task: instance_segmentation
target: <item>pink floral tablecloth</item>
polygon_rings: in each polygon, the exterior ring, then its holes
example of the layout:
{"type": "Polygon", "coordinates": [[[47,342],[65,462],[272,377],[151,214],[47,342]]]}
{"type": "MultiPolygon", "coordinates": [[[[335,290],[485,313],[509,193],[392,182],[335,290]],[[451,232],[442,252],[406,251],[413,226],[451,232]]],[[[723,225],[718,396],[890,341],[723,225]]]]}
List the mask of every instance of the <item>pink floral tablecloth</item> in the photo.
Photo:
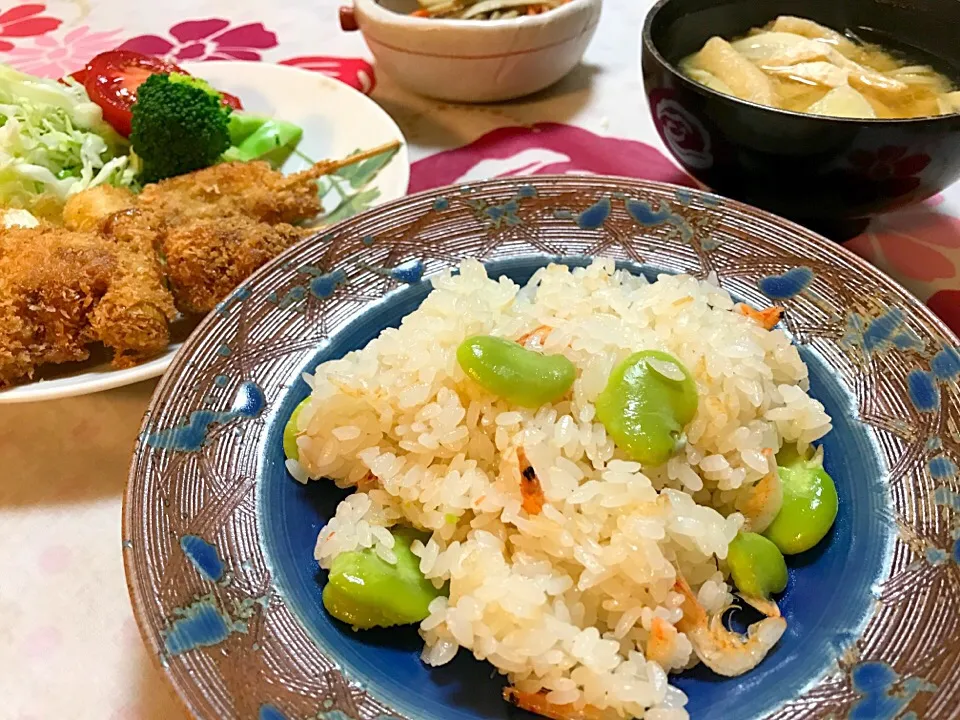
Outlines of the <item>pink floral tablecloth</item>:
{"type": "MultiPolygon", "coordinates": [[[[607,0],[598,32],[581,66],[557,87],[526,100],[489,107],[455,106],[412,96],[376,73],[360,35],[341,33],[337,19],[338,0],[293,0],[271,4],[249,0],[48,0],[44,2],[0,5],[0,60],[34,74],[56,77],[73,72],[98,52],[120,46],[185,61],[241,60],[282,63],[327,74],[373,96],[397,121],[408,139],[413,163],[410,191],[499,176],[550,173],[598,173],[637,176],[693,185],[666,154],[648,118],[637,65],[637,37],[651,0],[607,0]]],[[[82,719],[111,720],[180,720],[184,715],[143,649],[131,612],[122,571],[120,527],[121,499],[132,445],[154,382],[88,397],[0,409],[0,629],[0,720],[82,719]]],[[[925,204],[883,217],[846,245],[900,281],[960,331],[960,187],[955,186],[925,204]]],[[[878,177],[909,176],[909,157],[874,157],[878,177]]]]}

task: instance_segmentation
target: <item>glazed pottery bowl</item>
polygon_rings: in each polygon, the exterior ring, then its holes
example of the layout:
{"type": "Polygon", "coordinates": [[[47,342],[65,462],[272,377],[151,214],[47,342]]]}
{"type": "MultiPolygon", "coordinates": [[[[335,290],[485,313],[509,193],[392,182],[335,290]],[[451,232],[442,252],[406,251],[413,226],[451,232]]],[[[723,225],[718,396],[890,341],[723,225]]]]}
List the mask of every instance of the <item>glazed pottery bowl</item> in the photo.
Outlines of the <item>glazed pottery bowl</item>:
{"type": "Polygon", "coordinates": [[[917,299],[865,261],[806,229],[740,202],[663,184],[608,177],[533,176],[429,190],[349,219],[284,253],[245,282],[188,340],[156,392],[138,440],[125,500],[123,552],[135,613],[148,647],[190,711],[203,720],[535,720],[502,700],[503,677],[463,648],[450,664],[431,669],[419,658],[423,643],[415,626],[356,632],[327,613],[321,597],[328,578],[313,556],[318,534],[347,493],[329,481],[297,482],[285,464],[282,433],[293,410],[311,391],[302,374],[365,345],[416,309],[431,290],[431,278],[470,257],[482,261],[489,275],[523,283],[551,261],[580,267],[601,256],[654,282],[666,272],[714,279],[737,300],[759,308],[775,303],[785,308],[782,327],[809,368],[810,391],[832,418],[833,428],[822,440],[826,465],[841,498],[835,525],[818,547],[789,559],[789,587],[777,600],[788,630],[759,666],[737,678],[722,678],[701,666],[670,678],[687,695],[690,717],[732,720],[902,717],[951,719],[960,699],[960,608],[956,592],[960,552],[960,446],[954,430],[960,418],[960,342],[917,299]]]}
{"type": "Polygon", "coordinates": [[[355,22],[376,60],[377,66],[399,84],[412,92],[441,100],[476,103],[508,100],[530,94],[550,86],[568,74],[580,61],[597,27],[603,0],[571,0],[559,8],[537,15],[504,20],[454,20],[417,17],[408,14],[419,6],[414,0],[354,0],[351,20],[341,24],[348,29],[355,22]]]}
{"type": "Polygon", "coordinates": [[[654,122],[668,149],[689,173],[716,192],[753,204],[820,230],[838,240],[862,230],[870,216],[924,200],[960,178],[960,115],[898,120],[865,120],[823,117],[774,109],[720,94],[684,76],[677,68],[678,61],[699,49],[713,35],[731,39],[784,14],[804,17],[838,30],[850,29],[867,41],[876,42],[931,66],[960,81],[960,3],[930,0],[660,0],[648,14],[642,32],[641,62],[645,88],[654,122]]]}

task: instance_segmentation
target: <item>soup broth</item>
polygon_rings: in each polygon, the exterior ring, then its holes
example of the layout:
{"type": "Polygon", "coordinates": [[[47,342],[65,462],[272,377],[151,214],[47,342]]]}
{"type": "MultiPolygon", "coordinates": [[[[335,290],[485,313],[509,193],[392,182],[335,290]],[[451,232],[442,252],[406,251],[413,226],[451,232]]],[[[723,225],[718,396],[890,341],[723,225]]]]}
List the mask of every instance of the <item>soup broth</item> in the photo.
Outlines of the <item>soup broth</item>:
{"type": "Polygon", "coordinates": [[[839,117],[864,118],[910,118],[960,113],[960,94],[948,78],[926,65],[913,64],[876,45],[867,44],[806,19],[789,16],[781,16],[763,28],[754,28],[744,37],[729,42],[714,36],[700,50],[681,61],[680,68],[690,78],[716,91],[756,103],[792,111],[839,117]]]}

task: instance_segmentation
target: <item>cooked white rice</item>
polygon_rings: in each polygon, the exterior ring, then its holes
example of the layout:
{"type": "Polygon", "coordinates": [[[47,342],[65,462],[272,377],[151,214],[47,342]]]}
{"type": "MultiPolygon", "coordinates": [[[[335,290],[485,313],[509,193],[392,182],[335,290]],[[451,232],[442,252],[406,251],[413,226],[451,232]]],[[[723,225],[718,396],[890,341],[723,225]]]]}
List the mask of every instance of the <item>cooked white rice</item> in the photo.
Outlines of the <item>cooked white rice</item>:
{"type": "Polygon", "coordinates": [[[422,571],[438,586],[449,580],[449,597],[435,600],[420,628],[427,664],[446,664],[462,646],[491,663],[522,692],[548,691],[550,703],[596,706],[622,715],[672,720],[686,717],[684,694],[667,683],[667,674],[697,664],[689,639],[671,627],[681,619],[682,596],[673,590],[678,568],[708,611],[717,612],[732,601],[723,558],[745,518],[734,510],[745,491],[772,470],[767,459],[786,442],[810,443],[831,429],[824,407],[807,395],[807,369],[784,333],[766,330],[737,312],[726,291],[688,276],[662,276],[654,283],[615,268],[611,260],[598,260],[585,269],[553,265],[538,271],[523,289],[507,278],[489,279],[482,264],[472,260],[433,279],[434,290],[398,329],[387,329],[364,349],[321,365],[309,380],[314,392],[299,418],[300,465],[292,463],[295,478],[332,478],[341,487],[360,485],[318,536],[315,558],[327,569],[338,553],[366,546],[392,562],[392,536],[385,529],[400,522],[433,532],[427,544],[414,543],[422,571]],[[663,467],[643,467],[624,458],[595,417],[594,403],[614,365],[639,349],[662,349],[677,356],[697,379],[699,412],[686,429],[687,445],[663,467]],[[578,367],[578,378],[567,398],[532,412],[489,394],[463,374],[456,360],[456,347],[469,335],[486,334],[515,339],[543,324],[552,328],[543,345],[546,352],[562,353],[578,367]],[[547,501],[538,516],[522,511],[516,448],[521,445],[535,468],[547,501]],[[668,651],[645,657],[655,617],[670,623],[668,651]]]}

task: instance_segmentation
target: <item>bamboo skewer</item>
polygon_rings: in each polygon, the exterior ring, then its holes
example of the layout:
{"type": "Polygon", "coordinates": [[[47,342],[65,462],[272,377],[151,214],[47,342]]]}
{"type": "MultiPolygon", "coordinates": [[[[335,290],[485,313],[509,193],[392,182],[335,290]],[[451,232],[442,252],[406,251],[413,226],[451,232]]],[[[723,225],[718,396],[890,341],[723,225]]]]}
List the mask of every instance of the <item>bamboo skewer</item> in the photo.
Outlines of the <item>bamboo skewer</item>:
{"type": "Polygon", "coordinates": [[[287,186],[294,186],[309,180],[314,180],[343,168],[398,149],[401,145],[401,141],[395,140],[376,147],[336,160],[327,160],[319,161],[310,168],[287,177],[287,186]]]}

